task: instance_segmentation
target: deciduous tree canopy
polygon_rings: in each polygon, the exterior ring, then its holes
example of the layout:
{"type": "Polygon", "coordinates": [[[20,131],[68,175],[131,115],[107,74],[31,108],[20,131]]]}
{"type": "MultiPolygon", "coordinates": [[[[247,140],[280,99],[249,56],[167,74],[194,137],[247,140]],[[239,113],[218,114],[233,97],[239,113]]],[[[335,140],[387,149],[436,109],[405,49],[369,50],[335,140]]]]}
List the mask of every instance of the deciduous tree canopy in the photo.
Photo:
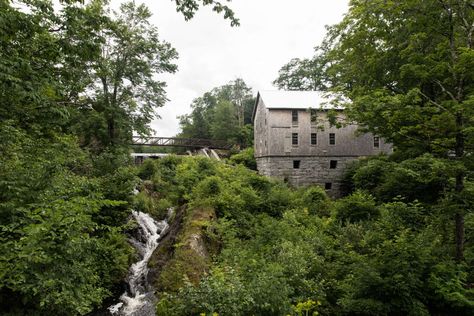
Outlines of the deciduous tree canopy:
{"type": "Polygon", "coordinates": [[[206,93],[201,97],[194,100],[191,106],[192,110],[191,114],[180,116],[180,123],[182,131],[180,137],[199,138],[207,138],[221,140],[225,140],[232,143],[236,143],[244,147],[250,146],[253,142],[253,128],[251,124],[252,113],[255,101],[250,88],[246,84],[242,79],[236,79],[223,86],[215,88],[211,91],[206,93]]]}
{"type": "MultiPolygon", "coordinates": [[[[315,66],[298,64],[294,72],[290,66],[285,67],[276,83],[283,87],[291,82],[293,88],[307,89],[306,82],[314,81],[312,73],[317,73],[318,89],[323,82],[332,91],[343,95],[349,101],[346,105],[351,118],[359,123],[362,129],[383,137],[394,144],[400,156],[411,157],[430,152],[440,158],[451,159],[451,168],[456,171],[454,178],[456,182],[454,190],[458,196],[463,196],[464,182],[472,171],[472,152],[474,148],[473,126],[474,108],[473,99],[474,87],[473,74],[474,56],[473,52],[474,8],[469,1],[434,0],[426,1],[351,1],[349,11],[341,23],[329,27],[327,36],[314,60],[318,61],[315,66]]],[[[464,239],[463,215],[466,211],[461,200],[454,197],[453,203],[459,206],[455,214],[457,226],[457,257],[461,260],[464,239]]]]}

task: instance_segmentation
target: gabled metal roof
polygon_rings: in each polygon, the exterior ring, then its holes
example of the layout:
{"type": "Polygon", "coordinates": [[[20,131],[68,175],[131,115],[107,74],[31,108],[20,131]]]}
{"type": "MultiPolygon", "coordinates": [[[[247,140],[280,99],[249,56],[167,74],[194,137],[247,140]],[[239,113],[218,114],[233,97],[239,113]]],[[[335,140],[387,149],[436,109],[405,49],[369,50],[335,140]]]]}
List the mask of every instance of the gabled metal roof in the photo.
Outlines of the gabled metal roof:
{"type": "Polygon", "coordinates": [[[256,102],[254,108],[252,120],[254,119],[256,109],[260,99],[262,100],[266,108],[271,109],[306,109],[310,108],[315,109],[329,110],[333,109],[338,110],[343,110],[342,106],[331,103],[332,98],[331,98],[323,92],[317,91],[300,91],[264,90],[258,92],[256,102]]]}

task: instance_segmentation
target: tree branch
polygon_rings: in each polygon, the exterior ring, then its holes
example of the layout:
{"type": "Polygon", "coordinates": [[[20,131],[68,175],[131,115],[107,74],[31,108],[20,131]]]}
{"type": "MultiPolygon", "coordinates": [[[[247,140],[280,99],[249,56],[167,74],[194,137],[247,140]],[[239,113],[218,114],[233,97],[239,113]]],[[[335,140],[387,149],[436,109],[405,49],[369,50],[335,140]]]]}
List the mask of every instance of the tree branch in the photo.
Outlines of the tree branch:
{"type": "Polygon", "coordinates": [[[431,98],[421,91],[418,92],[424,97],[431,103],[441,109],[453,115],[454,115],[453,113],[446,108],[442,106],[442,105],[431,99],[431,98]]]}
{"type": "Polygon", "coordinates": [[[450,96],[453,101],[458,102],[459,102],[453,94],[445,88],[443,84],[438,80],[434,80],[435,83],[439,85],[443,92],[444,92],[450,96]]]}

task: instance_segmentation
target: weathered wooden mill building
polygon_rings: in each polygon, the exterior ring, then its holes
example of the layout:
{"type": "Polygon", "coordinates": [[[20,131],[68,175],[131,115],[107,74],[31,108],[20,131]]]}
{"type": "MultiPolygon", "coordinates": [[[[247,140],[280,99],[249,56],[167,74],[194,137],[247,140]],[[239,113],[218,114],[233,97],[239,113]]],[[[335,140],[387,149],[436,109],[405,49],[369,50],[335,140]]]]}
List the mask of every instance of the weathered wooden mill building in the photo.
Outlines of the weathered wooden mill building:
{"type": "Polygon", "coordinates": [[[341,181],[344,171],[350,162],[362,157],[392,152],[392,146],[380,138],[371,134],[356,134],[357,125],[349,125],[339,128],[330,125],[328,119],[328,111],[333,109],[339,120],[344,120],[344,109],[333,105],[319,92],[309,91],[259,91],[253,113],[255,154],[259,173],[284,180],[295,186],[303,186],[313,184],[321,185],[333,196],[339,196],[341,181]]]}

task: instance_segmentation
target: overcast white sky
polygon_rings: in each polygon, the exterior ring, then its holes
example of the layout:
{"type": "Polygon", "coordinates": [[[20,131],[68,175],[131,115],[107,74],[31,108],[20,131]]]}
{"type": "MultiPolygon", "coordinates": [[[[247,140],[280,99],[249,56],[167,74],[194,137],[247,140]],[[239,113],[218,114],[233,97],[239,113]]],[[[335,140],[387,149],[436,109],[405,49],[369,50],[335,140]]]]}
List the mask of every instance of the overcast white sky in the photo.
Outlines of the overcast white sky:
{"type": "Polygon", "coordinates": [[[162,108],[157,109],[161,119],[153,122],[152,126],[158,136],[173,136],[179,132],[178,115],[189,113],[192,100],[200,96],[205,92],[240,77],[253,89],[255,95],[258,90],[275,89],[271,83],[277,76],[278,70],[293,57],[309,57],[313,55],[313,47],[320,43],[325,33],[325,26],[339,22],[347,10],[348,0],[233,0],[230,4],[241,23],[241,27],[230,27],[229,21],[207,8],[201,9],[191,21],[185,22],[183,16],[175,11],[174,2],[169,0],[143,0],[153,13],[152,21],[157,26],[161,39],[170,42],[177,50],[179,54],[178,66],[180,71],[173,75],[165,75],[160,78],[168,83],[167,91],[170,101],[162,108]]]}

